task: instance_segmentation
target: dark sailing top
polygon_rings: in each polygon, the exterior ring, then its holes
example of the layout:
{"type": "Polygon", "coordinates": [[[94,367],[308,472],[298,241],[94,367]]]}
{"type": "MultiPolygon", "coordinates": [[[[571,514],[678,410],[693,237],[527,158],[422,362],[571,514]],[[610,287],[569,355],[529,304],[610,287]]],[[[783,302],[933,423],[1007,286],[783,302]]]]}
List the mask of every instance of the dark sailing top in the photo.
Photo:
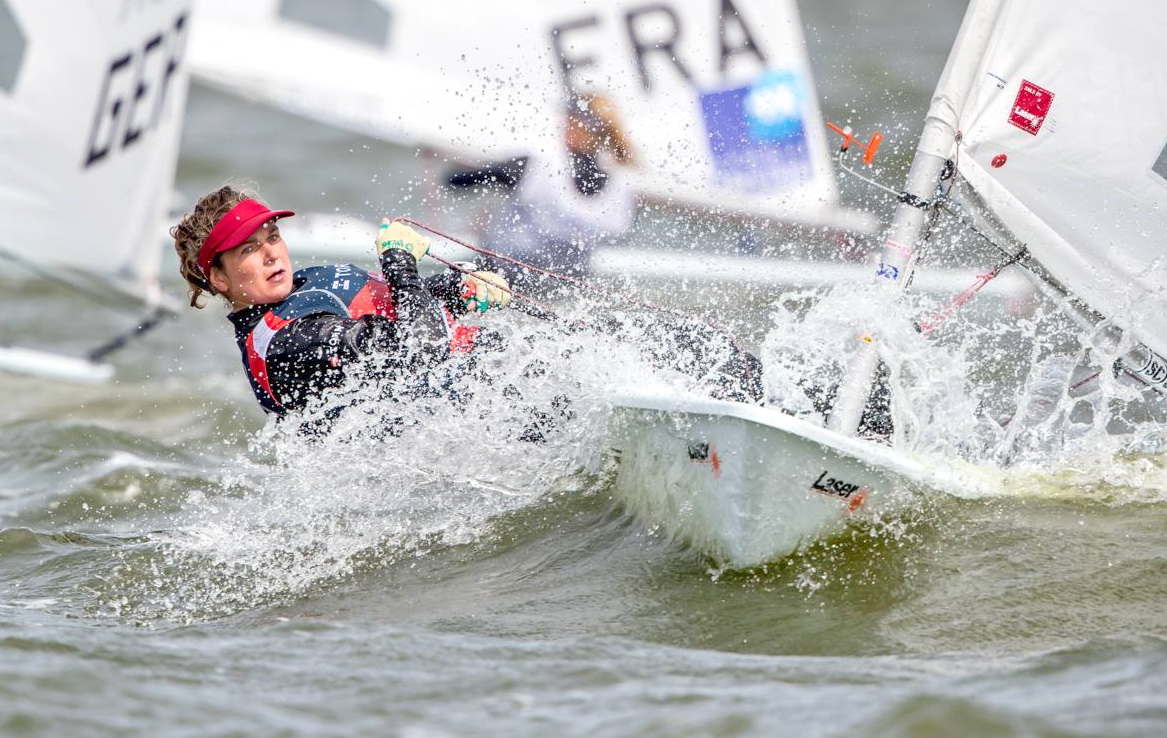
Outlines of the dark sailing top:
{"type": "Polygon", "coordinates": [[[477,327],[452,325],[452,316],[466,312],[458,295],[462,276],[453,270],[423,281],[409,252],[390,250],[381,254],[381,276],[349,264],[306,268],[295,272],[293,292],[281,302],[249,307],[229,315],[253,392],[264,409],[280,415],[299,408],[326,389],[339,386],[351,365],[376,352],[394,372],[417,373],[447,358],[454,351],[470,350],[477,327]]]}

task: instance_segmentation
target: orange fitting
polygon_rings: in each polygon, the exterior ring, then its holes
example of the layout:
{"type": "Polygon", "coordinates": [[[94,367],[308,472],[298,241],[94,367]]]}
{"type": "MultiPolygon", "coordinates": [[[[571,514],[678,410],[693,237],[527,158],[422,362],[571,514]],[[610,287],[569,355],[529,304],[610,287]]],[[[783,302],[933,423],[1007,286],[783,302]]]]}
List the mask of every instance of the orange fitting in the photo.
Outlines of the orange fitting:
{"type": "Polygon", "coordinates": [[[844,138],[844,140],[839,150],[846,152],[852,143],[857,144],[864,151],[863,162],[870,165],[874,159],[882,142],[883,137],[881,133],[877,131],[873,133],[870,141],[865,144],[861,141],[855,138],[850,127],[841,127],[827,120],[826,125],[844,138]]]}
{"type": "Polygon", "coordinates": [[[850,128],[841,128],[837,125],[829,121],[826,121],[826,125],[831,129],[842,136],[843,136],[844,140],[841,146],[840,150],[844,152],[848,150],[850,144],[855,141],[850,128]]]}
{"type": "Polygon", "coordinates": [[[883,135],[880,132],[874,131],[869,142],[865,147],[865,151],[863,159],[864,163],[870,165],[873,161],[882,142],[883,135]]]}

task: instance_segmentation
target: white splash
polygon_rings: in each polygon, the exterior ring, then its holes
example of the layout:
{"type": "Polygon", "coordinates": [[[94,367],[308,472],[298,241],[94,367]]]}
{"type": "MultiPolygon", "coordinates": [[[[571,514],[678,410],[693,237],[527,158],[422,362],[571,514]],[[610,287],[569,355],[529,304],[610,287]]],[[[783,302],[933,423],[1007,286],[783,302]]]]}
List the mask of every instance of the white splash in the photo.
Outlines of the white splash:
{"type": "Polygon", "coordinates": [[[916,294],[893,298],[876,287],[838,286],[815,301],[813,295],[791,294],[777,304],[762,350],[769,401],[813,422],[825,424],[827,403],[863,341],[872,341],[887,368],[895,432],[889,442],[906,453],[944,463],[957,459],[977,465],[999,481],[999,494],[1016,495],[1062,487],[1071,477],[1076,485],[1113,491],[1116,485],[1128,490],[1114,499],[1131,500],[1147,497],[1146,489],[1162,489],[1162,454],[1167,445],[1163,398],[1118,377],[1110,368],[1129,345],[1109,345],[1100,339],[1107,326],[1085,333],[1051,305],[1041,304],[1024,316],[962,312],[944,330],[927,336],[914,327],[921,317],[936,313],[938,299],[916,294]]]}
{"type": "Polygon", "coordinates": [[[490,317],[489,326],[504,335],[508,349],[453,361],[428,375],[425,382],[357,377],[294,421],[271,422],[253,442],[250,453],[222,481],[223,492],[192,496],[171,534],[161,538],[168,547],[148,585],[166,596],[145,596],[153,616],[180,621],[220,616],[301,595],[370,567],[384,566],[443,546],[471,544],[490,533],[492,520],[559,494],[584,494],[605,485],[609,398],[615,390],[651,379],[685,389],[698,388],[707,377],[660,368],[651,361],[661,350],[646,351],[641,339],[652,330],[640,322],[605,317],[604,330],[562,330],[574,317],[551,326],[523,316],[490,317]]]}

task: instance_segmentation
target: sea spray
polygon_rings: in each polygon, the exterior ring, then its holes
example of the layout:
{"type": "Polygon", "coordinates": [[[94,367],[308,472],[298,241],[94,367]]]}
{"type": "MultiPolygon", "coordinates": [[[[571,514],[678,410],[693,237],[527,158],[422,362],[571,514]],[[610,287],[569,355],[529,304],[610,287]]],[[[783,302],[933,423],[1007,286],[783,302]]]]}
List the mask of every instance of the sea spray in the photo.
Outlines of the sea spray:
{"type": "Polygon", "coordinates": [[[825,425],[839,386],[847,380],[848,365],[859,349],[877,350],[891,391],[894,438],[885,439],[906,450],[944,452],[951,439],[967,436],[967,426],[974,421],[975,402],[966,383],[965,359],[959,350],[934,345],[916,330],[907,298],[898,302],[871,284],[836,285],[800,315],[790,308],[788,303],[804,301],[805,293],[793,293],[778,303],[772,313],[772,325],[763,342],[762,352],[769,403],[820,425],[825,425]]]}
{"type": "Polygon", "coordinates": [[[709,372],[691,371],[693,358],[680,346],[670,366],[662,366],[663,347],[644,345],[645,337],[661,338],[644,317],[580,310],[550,324],[519,315],[490,316],[482,322],[502,335],[506,350],[456,357],[421,379],[352,375],[346,385],[293,418],[269,422],[252,441],[247,454],[189,499],[168,529],[152,537],[151,544],[123,552],[122,561],[99,587],[99,614],[151,624],[196,622],[281,603],[333,586],[364,570],[389,566],[453,545],[473,545],[490,534],[492,519],[559,494],[584,494],[608,484],[607,439],[611,393],[652,381],[683,391],[704,391],[709,372]]]}
{"type": "MultiPolygon", "coordinates": [[[[421,382],[359,376],[296,419],[269,423],[252,441],[247,452],[191,496],[164,531],[117,552],[120,563],[95,586],[95,614],[150,624],[196,622],[278,604],[338,585],[363,571],[395,566],[449,546],[477,544],[493,535],[492,522],[512,511],[546,503],[549,497],[607,488],[612,471],[606,455],[611,396],[622,389],[654,383],[681,392],[710,392],[710,373],[737,349],[712,325],[676,320],[681,330],[663,330],[647,316],[583,306],[548,324],[523,315],[489,314],[481,322],[502,334],[508,350],[454,359],[421,382]],[[670,334],[695,337],[693,346],[661,344],[670,334]]],[[[841,381],[850,355],[868,335],[887,366],[896,432],[889,442],[920,458],[981,462],[993,468],[1008,428],[987,417],[984,400],[998,390],[976,374],[988,343],[998,363],[1057,355],[1048,320],[1040,316],[1016,321],[1007,334],[960,314],[944,332],[927,337],[915,329],[914,320],[937,309],[940,299],[912,294],[898,305],[874,313],[860,288],[839,286],[827,294],[789,293],[775,306],[761,350],[768,404],[818,423],[826,421],[812,390],[841,381]],[[860,331],[878,314],[878,331],[860,331]]],[[[784,570],[797,572],[792,585],[810,594],[831,580],[831,560],[870,539],[894,547],[929,529],[934,507],[924,504],[906,514],[853,525],[845,537],[801,551],[784,570]]],[[[1163,476],[1152,460],[1130,464],[1132,478],[1163,476]]],[[[1023,406],[1027,391],[1017,390],[1008,410],[1023,406]]],[[[1021,482],[1007,488],[1018,493],[1033,486],[1021,482]]]]}

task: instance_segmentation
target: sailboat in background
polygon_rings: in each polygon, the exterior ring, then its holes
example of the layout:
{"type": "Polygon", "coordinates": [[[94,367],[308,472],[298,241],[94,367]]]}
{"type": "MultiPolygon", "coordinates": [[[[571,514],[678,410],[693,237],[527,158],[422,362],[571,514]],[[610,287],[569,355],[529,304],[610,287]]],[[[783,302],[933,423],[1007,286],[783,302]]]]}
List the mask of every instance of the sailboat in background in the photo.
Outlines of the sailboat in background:
{"type": "Polygon", "coordinates": [[[875,226],[869,214],[840,206],[795,0],[671,0],[649,3],[637,0],[519,1],[502,7],[473,0],[437,0],[421,3],[363,0],[324,4],[297,0],[250,0],[243,2],[205,4],[193,29],[190,57],[193,81],[383,140],[436,150],[460,162],[477,163],[561,150],[564,105],[571,92],[598,92],[614,102],[641,163],[634,187],[644,201],[688,212],[747,216],[781,224],[836,231],[867,232],[875,226]]]}
{"type": "MultiPolygon", "coordinates": [[[[0,256],[44,277],[101,298],[102,302],[121,300],[121,307],[145,307],[153,313],[130,332],[145,330],[159,319],[157,311],[168,303],[157,284],[162,251],[160,225],[167,212],[173,187],[188,80],[183,58],[190,21],[190,3],[185,0],[159,0],[148,3],[77,4],[39,0],[0,0],[0,256]]],[[[99,381],[112,375],[112,367],[100,361],[127,338],[119,335],[81,358],[0,344],[0,368],[79,381],[99,381]]]]}
{"type": "MultiPolygon", "coordinates": [[[[912,485],[970,495],[986,484],[1000,456],[988,452],[969,460],[912,453],[915,439],[897,434],[892,444],[858,437],[856,431],[870,397],[877,362],[896,362],[896,316],[930,330],[926,316],[914,315],[904,296],[942,211],[953,211],[999,252],[999,267],[1018,267],[1081,326],[1072,360],[1093,365],[1095,382],[1132,384],[1161,405],[1167,378],[1167,262],[1163,258],[1167,224],[1167,72],[1159,62],[1167,45],[1167,5],[1149,0],[1124,5],[1121,11],[1086,0],[972,0],[927,114],[924,129],[876,271],[866,324],[854,326],[847,376],[824,426],[774,410],[659,393],[636,392],[620,399],[625,433],[619,489],[631,509],[731,566],[745,567],[780,557],[809,542],[842,530],[854,513],[884,504],[912,485]]],[[[1072,405],[1078,384],[1065,379],[1053,399],[1072,405]]]]}

